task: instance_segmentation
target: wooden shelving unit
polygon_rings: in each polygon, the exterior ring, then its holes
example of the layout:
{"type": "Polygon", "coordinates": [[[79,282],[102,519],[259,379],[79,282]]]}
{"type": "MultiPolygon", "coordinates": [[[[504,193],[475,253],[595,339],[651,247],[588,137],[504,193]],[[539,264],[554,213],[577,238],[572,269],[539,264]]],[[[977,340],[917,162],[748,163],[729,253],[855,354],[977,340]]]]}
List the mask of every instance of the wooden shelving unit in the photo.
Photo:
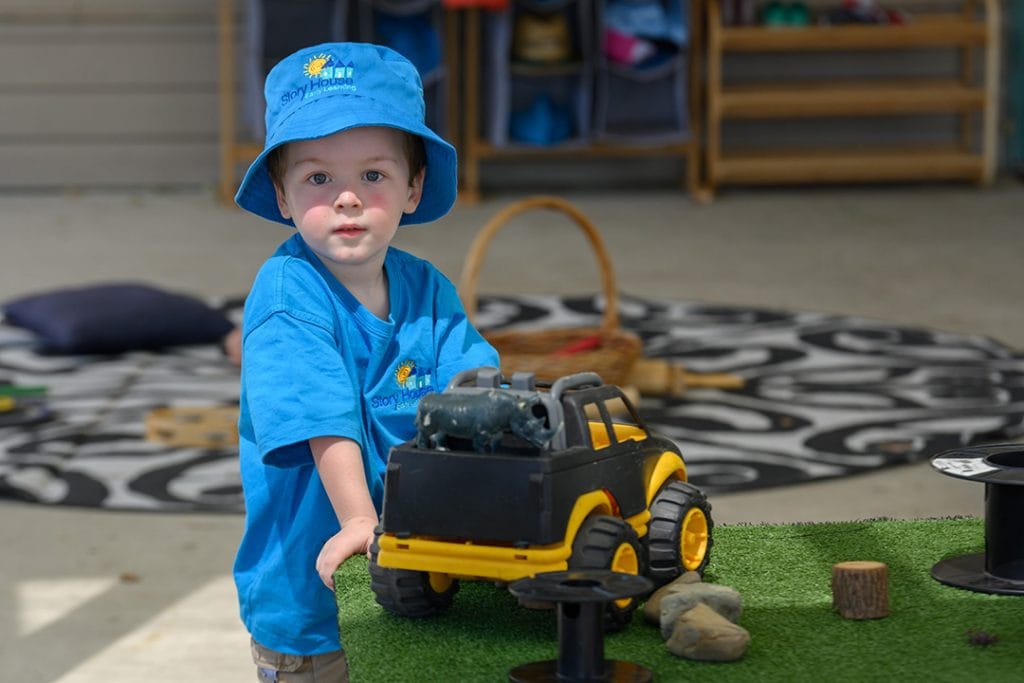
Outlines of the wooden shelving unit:
{"type": "Polygon", "coordinates": [[[921,180],[958,180],[989,184],[994,177],[996,165],[1000,33],[998,0],[963,0],[960,13],[913,15],[911,23],[899,25],[849,25],[796,27],[722,26],[720,0],[708,0],[706,11],[707,76],[705,177],[710,190],[729,184],[879,182],[921,180]],[[872,148],[736,150],[723,146],[722,122],[729,119],[784,119],[905,115],[913,114],[952,114],[959,117],[959,135],[947,145],[923,148],[872,148]],[[722,60],[727,53],[812,53],[918,49],[922,48],[949,48],[959,51],[960,73],[948,78],[837,79],[824,82],[725,83],[722,60]],[[980,65],[975,61],[980,53],[984,60],[980,65]]]}

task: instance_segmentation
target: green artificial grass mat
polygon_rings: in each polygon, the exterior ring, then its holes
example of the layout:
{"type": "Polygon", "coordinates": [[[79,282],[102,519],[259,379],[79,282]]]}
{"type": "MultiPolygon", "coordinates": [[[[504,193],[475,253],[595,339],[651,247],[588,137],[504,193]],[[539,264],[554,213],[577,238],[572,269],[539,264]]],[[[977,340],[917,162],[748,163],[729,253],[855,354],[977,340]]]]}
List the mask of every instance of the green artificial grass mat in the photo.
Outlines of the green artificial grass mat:
{"type": "MultiPolygon", "coordinates": [[[[712,557],[704,581],[732,586],[742,593],[744,608],[739,624],[751,633],[751,645],[742,660],[726,663],[693,662],[667,652],[657,628],[646,623],[639,611],[628,628],[605,637],[605,658],[636,662],[653,670],[656,681],[969,681],[1024,681],[1024,597],[985,594],[944,586],[930,577],[931,565],[947,557],[984,551],[983,521],[975,518],[956,518],[783,525],[744,525],[716,527],[712,557]],[[890,617],[855,622],[841,617],[831,608],[831,565],[846,560],[877,560],[889,566],[890,617]],[[982,647],[968,642],[967,632],[979,630],[997,636],[996,643],[982,647]]],[[[488,582],[464,582],[452,608],[441,616],[415,620],[388,615],[375,602],[363,556],[346,561],[336,576],[341,636],[348,655],[353,683],[504,681],[511,668],[531,661],[553,659],[557,656],[556,612],[521,608],[510,593],[488,582]]]]}

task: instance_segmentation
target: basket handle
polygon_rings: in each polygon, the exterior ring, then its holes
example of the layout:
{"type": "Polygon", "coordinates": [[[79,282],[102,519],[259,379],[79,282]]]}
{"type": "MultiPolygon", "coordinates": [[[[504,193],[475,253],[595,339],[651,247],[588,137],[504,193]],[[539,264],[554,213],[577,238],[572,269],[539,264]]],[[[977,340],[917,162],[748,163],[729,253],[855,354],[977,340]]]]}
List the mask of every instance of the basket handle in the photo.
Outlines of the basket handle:
{"type": "Polygon", "coordinates": [[[460,278],[458,289],[468,318],[472,321],[478,307],[477,286],[487,248],[497,232],[513,218],[527,211],[535,209],[548,209],[560,211],[570,217],[585,235],[594,252],[599,268],[605,300],[605,308],[600,330],[608,333],[619,327],[618,306],[618,292],[611,261],[602,236],[585,214],[569,202],[558,197],[540,195],[525,198],[512,203],[493,216],[483,228],[479,231],[469,249],[460,278]]]}

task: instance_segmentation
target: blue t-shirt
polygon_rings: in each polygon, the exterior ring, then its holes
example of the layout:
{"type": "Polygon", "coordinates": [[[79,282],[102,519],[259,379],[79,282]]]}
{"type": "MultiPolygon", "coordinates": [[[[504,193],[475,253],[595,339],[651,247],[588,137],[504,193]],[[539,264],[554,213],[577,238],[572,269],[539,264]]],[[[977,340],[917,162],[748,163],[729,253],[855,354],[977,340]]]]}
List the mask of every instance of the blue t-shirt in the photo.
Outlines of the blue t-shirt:
{"type": "Polygon", "coordinates": [[[361,447],[368,488],[380,514],[386,459],[391,447],[414,437],[416,403],[426,392],[441,391],[457,372],[482,365],[498,366],[497,354],[468,321],[453,284],[428,262],[391,247],[384,261],[390,293],[390,319],[378,319],[335,279],[296,233],[261,268],[245,301],[239,432],[241,473],[246,506],[246,526],[234,567],[242,619],[255,641],[283,653],[313,655],[339,649],[336,600],[315,571],[315,560],[324,542],[340,530],[338,521],[315,468],[307,440],[321,436],[342,436],[356,441],[361,447]]]}

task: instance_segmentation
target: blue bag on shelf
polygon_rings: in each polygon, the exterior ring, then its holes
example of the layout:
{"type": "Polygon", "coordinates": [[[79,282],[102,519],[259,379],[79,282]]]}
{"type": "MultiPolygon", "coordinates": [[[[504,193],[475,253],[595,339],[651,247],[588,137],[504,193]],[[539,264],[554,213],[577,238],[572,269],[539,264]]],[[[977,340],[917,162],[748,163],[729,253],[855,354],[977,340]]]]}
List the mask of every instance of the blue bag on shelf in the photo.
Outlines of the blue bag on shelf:
{"type": "Polygon", "coordinates": [[[569,138],[573,133],[572,114],[566,108],[560,107],[545,93],[536,97],[527,108],[512,113],[510,120],[510,137],[518,142],[542,146],[552,146],[569,138]]]}

